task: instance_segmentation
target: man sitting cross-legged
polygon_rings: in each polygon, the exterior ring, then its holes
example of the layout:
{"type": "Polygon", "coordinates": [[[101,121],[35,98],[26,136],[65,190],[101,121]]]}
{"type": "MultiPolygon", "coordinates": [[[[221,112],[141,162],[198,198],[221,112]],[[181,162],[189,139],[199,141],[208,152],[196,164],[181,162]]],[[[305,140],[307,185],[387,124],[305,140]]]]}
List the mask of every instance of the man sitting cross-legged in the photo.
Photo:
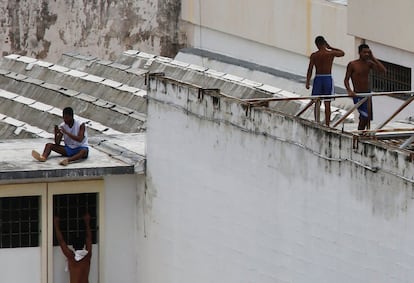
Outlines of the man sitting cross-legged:
{"type": "Polygon", "coordinates": [[[89,153],[87,133],[85,123],[81,123],[80,121],[74,119],[73,109],[70,107],[66,107],[63,111],[63,121],[59,126],[55,125],[54,130],[54,143],[47,143],[44,148],[43,155],[34,150],[32,152],[32,157],[41,162],[46,161],[52,151],[56,152],[68,158],[63,160],[58,164],[65,166],[71,162],[82,159],[86,159],[89,153]],[[60,145],[63,137],[65,146],[60,145]]]}

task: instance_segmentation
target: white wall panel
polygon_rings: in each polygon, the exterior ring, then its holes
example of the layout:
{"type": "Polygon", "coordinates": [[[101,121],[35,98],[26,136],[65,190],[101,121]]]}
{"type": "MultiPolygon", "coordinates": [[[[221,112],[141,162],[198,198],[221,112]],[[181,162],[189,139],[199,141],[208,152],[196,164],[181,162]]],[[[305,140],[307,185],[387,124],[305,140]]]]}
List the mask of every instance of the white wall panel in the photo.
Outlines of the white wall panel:
{"type": "Polygon", "coordinates": [[[213,107],[208,97],[195,104],[186,88],[169,86],[165,81],[157,82],[169,93],[157,92],[157,86],[151,81],[148,124],[147,167],[148,204],[151,208],[147,216],[151,221],[147,223],[147,275],[142,275],[148,283],[175,282],[392,282],[409,282],[414,276],[412,265],[414,245],[410,239],[414,229],[411,225],[414,215],[411,184],[390,173],[392,168],[397,172],[406,172],[404,158],[361,143],[359,150],[353,150],[351,138],[333,135],[288,118],[256,111],[246,118],[242,107],[221,100],[219,109],[213,107]],[[375,173],[359,165],[379,166],[379,171],[375,173]],[[186,107],[181,107],[186,95],[189,102],[186,107]],[[167,95],[168,103],[163,102],[167,95]]]}

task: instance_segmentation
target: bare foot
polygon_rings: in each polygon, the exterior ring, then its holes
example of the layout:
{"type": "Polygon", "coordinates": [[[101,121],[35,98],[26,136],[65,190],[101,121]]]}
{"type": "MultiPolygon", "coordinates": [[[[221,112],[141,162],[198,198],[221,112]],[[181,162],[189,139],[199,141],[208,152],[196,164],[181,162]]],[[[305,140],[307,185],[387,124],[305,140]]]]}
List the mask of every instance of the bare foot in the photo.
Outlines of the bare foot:
{"type": "Polygon", "coordinates": [[[67,159],[63,159],[65,160],[62,160],[59,164],[63,166],[67,166],[69,164],[69,160],[67,159]]]}
{"type": "Polygon", "coordinates": [[[32,157],[37,160],[41,162],[45,162],[46,160],[46,158],[39,154],[37,151],[33,150],[32,151],[32,157]]]}

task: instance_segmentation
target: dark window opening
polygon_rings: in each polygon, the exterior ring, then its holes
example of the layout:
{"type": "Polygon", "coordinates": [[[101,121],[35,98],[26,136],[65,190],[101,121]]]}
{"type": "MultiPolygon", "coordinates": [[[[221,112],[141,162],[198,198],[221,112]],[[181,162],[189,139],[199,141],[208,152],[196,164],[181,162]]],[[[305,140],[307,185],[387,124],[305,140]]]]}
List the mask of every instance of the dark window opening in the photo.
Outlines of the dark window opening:
{"type": "MultiPolygon", "coordinates": [[[[59,217],[61,231],[67,244],[70,245],[75,237],[85,237],[85,227],[83,217],[88,211],[92,219],[90,223],[92,234],[92,243],[97,244],[97,232],[98,228],[97,223],[97,204],[98,198],[97,193],[84,193],[82,194],[77,194],[55,195],[53,198],[54,214],[59,217]]],[[[59,246],[54,232],[53,246],[59,246]]]]}
{"type": "MultiPolygon", "coordinates": [[[[381,61],[387,70],[386,75],[376,71],[372,71],[370,75],[372,91],[381,92],[406,91],[411,91],[411,68],[409,68],[387,62],[381,61]]],[[[401,98],[405,98],[402,95],[401,98]]]]}
{"type": "Polygon", "coordinates": [[[40,196],[25,196],[23,197],[4,197],[0,198],[0,248],[38,247],[40,239],[40,196]]]}

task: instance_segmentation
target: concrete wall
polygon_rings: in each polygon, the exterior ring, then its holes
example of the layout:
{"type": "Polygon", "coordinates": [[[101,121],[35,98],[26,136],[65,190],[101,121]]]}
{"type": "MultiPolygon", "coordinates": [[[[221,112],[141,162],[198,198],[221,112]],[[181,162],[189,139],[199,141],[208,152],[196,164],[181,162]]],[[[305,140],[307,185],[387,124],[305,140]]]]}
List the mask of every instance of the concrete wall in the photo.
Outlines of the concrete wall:
{"type": "Polygon", "coordinates": [[[180,0],[158,0],[85,1],[35,1],[25,0],[19,1],[9,0],[0,2],[0,38],[2,54],[17,53],[34,57],[56,61],[63,52],[76,50],[84,54],[92,54],[101,58],[114,59],[123,51],[129,49],[138,49],[152,53],[173,56],[185,42],[185,36],[180,31],[179,24],[180,0]]]}
{"type": "Polygon", "coordinates": [[[199,99],[198,89],[161,79],[150,79],[147,143],[147,156],[146,231],[145,268],[139,276],[142,282],[382,282],[411,282],[413,276],[414,244],[410,238],[414,231],[413,189],[414,169],[406,154],[367,143],[359,143],[357,148],[353,149],[351,135],[337,131],[328,132],[306,121],[261,110],[253,110],[246,115],[246,109],[234,102],[208,96],[199,99]]]}

